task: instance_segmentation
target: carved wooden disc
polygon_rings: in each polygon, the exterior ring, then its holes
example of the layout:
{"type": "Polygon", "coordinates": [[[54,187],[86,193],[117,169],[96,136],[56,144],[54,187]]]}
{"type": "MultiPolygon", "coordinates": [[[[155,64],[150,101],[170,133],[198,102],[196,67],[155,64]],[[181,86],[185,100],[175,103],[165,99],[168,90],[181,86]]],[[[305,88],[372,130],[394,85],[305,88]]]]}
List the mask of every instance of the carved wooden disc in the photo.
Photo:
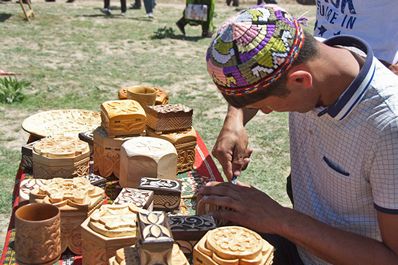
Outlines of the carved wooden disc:
{"type": "Polygon", "coordinates": [[[255,232],[250,230],[243,227],[233,226],[226,226],[208,232],[207,240],[206,244],[208,248],[214,252],[220,258],[229,260],[242,258],[249,259],[254,258],[261,254],[263,246],[263,241],[261,237],[255,232]]]}

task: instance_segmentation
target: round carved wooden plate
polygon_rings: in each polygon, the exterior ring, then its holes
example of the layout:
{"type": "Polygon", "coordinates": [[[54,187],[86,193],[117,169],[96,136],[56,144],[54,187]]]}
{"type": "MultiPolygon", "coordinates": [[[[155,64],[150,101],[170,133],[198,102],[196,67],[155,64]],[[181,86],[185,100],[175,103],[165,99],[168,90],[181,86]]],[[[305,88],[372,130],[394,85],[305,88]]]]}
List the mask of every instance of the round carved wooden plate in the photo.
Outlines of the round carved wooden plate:
{"type": "Polygon", "coordinates": [[[81,132],[93,130],[101,124],[101,120],[100,113],[92,111],[79,109],[61,109],[59,110],[53,110],[40,112],[30,116],[23,121],[22,127],[26,132],[42,137],[61,135],[74,137],[78,138],[78,134],[81,132]]]}

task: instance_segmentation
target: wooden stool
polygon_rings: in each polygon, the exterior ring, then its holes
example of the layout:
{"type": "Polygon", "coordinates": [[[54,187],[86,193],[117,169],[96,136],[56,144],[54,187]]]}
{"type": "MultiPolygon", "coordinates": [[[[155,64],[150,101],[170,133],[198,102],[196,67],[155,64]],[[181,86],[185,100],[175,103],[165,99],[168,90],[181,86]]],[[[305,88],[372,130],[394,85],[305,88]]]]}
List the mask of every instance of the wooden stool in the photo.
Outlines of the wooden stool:
{"type": "Polygon", "coordinates": [[[33,18],[35,16],[31,5],[31,1],[29,0],[19,0],[19,3],[23,11],[25,17],[27,21],[30,21],[30,18],[33,18]],[[24,1],[26,2],[27,8],[25,8],[24,1]]]}

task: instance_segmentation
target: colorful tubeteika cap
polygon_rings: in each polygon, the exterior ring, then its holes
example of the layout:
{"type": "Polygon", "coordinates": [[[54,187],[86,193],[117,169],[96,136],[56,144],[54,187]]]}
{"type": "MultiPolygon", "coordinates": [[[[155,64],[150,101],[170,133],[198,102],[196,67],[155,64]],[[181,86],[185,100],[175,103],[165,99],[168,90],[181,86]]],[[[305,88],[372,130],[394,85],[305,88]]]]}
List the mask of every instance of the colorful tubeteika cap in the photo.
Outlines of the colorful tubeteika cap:
{"type": "Polygon", "coordinates": [[[275,5],[258,5],[245,10],[228,20],[225,24],[221,26],[207,51],[206,59],[207,63],[208,71],[219,90],[226,97],[237,97],[266,90],[267,86],[279,78],[292,64],[304,42],[304,37],[303,30],[299,22],[283,9],[275,5]]]}

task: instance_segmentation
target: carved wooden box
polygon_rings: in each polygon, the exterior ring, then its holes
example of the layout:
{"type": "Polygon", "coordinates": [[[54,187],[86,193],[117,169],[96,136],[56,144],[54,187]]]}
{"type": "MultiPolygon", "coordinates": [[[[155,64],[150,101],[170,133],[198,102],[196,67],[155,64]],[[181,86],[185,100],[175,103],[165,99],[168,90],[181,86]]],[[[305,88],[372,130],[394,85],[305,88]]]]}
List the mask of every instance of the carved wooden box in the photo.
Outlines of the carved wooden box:
{"type": "Polygon", "coordinates": [[[140,183],[140,179],[145,176],[149,177],[169,179],[176,179],[177,169],[177,153],[175,147],[168,141],[151,137],[135,137],[122,144],[120,155],[120,173],[119,182],[122,187],[130,187],[137,188],[140,183]]]}
{"type": "Polygon", "coordinates": [[[90,152],[88,144],[76,138],[64,136],[58,136],[51,138],[44,138],[36,142],[33,146],[33,174],[35,178],[39,178],[46,179],[58,177],[65,178],[70,178],[82,176],[88,174],[88,167],[90,152]]]}
{"type": "MultiPolygon", "coordinates": [[[[135,245],[123,248],[116,251],[116,255],[109,260],[109,265],[140,265],[139,255],[138,253],[138,249],[135,245]]],[[[177,244],[173,244],[172,250],[171,265],[189,265],[189,263],[187,259],[177,244]]]]}
{"type": "Polygon", "coordinates": [[[100,207],[103,202],[105,197],[104,190],[98,187],[91,185],[89,181],[82,177],[77,177],[72,179],[65,179],[57,178],[46,180],[44,184],[30,191],[30,202],[53,204],[59,208],[61,213],[61,242],[62,252],[68,248],[73,252],[77,254],[82,254],[81,246],[82,247],[80,226],[82,223],[95,209],[100,207]]]}
{"type": "Polygon", "coordinates": [[[92,185],[105,189],[106,185],[106,179],[100,176],[93,173],[90,173],[90,174],[83,176],[85,178],[89,180],[92,185]]]}
{"type": "Polygon", "coordinates": [[[144,132],[145,128],[146,119],[146,115],[144,110],[139,103],[133,100],[114,100],[112,101],[107,101],[101,104],[101,125],[106,131],[109,137],[121,136],[138,135],[144,132]]]}
{"type": "Polygon", "coordinates": [[[33,145],[38,141],[36,141],[26,144],[24,144],[21,149],[21,156],[22,154],[21,161],[21,166],[24,172],[27,173],[31,174],[33,171],[33,145]]]}
{"type": "Polygon", "coordinates": [[[116,254],[116,250],[135,244],[137,240],[137,228],[136,224],[137,220],[137,212],[140,210],[135,205],[131,204],[129,205],[104,205],[99,209],[93,212],[91,216],[85,220],[81,226],[82,230],[83,264],[89,264],[104,265],[108,264],[109,259],[116,254]]]}
{"type": "Polygon", "coordinates": [[[176,215],[174,216],[169,216],[169,222],[172,233],[175,240],[196,241],[200,240],[207,232],[216,228],[217,226],[215,221],[212,216],[188,216],[176,215]]]}
{"type": "Polygon", "coordinates": [[[126,141],[133,137],[115,137],[117,138],[109,137],[108,135],[103,127],[99,127],[94,130],[94,152],[93,156],[94,162],[94,170],[104,177],[108,177],[113,174],[117,177],[119,177],[120,165],[120,153],[121,145],[126,141]]]}
{"type": "Polygon", "coordinates": [[[181,104],[168,104],[162,105],[149,106],[145,109],[147,116],[147,126],[156,131],[160,132],[164,132],[177,131],[189,129],[192,127],[192,117],[193,111],[192,109],[181,104]]]}
{"type": "Polygon", "coordinates": [[[154,192],[149,190],[141,190],[133,188],[123,188],[116,199],[115,199],[113,204],[116,205],[133,204],[140,208],[151,210],[153,209],[153,202],[154,192]]]}
{"type": "Polygon", "coordinates": [[[20,202],[27,201],[29,201],[30,193],[33,190],[43,186],[47,183],[47,180],[45,179],[25,179],[21,181],[20,185],[19,194],[20,202]]]}
{"type": "Polygon", "coordinates": [[[195,150],[197,137],[196,132],[192,126],[190,129],[182,131],[168,133],[164,133],[160,134],[150,129],[147,130],[147,135],[149,136],[158,138],[166,140],[172,143],[175,147],[177,151],[177,169],[178,173],[187,171],[192,170],[195,158],[195,150]]]}
{"type": "Polygon", "coordinates": [[[139,241],[139,250],[140,263],[149,265],[162,264],[166,265],[171,264],[172,254],[172,249],[174,242],[169,225],[168,218],[165,212],[157,211],[153,211],[151,212],[140,212],[138,215],[139,241]]]}
{"type": "Polygon", "coordinates": [[[210,231],[195,245],[193,255],[193,265],[207,265],[230,264],[242,264],[265,265],[272,264],[274,248],[259,235],[255,232],[243,227],[235,226],[225,226],[210,231]]]}
{"type": "Polygon", "coordinates": [[[181,198],[181,181],[177,180],[161,179],[155,178],[151,178],[143,177],[140,182],[139,189],[146,190],[150,190],[154,192],[153,206],[155,210],[170,211],[178,210],[180,204],[181,198]]]}

